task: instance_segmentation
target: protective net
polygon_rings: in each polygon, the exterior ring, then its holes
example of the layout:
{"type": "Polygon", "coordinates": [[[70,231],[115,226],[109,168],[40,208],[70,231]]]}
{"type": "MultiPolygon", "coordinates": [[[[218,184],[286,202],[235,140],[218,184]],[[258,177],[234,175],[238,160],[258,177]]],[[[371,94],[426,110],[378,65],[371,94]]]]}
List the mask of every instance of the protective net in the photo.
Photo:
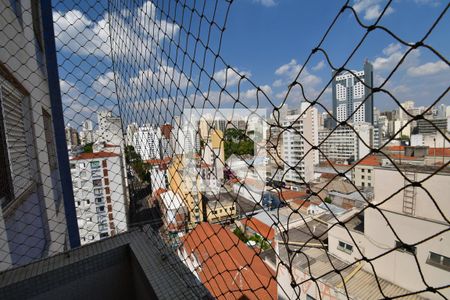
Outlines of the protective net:
{"type": "MultiPolygon", "coordinates": [[[[449,28],[448,4],[436,2],[435,15],[427,14],[419,33],[403,36],[396,33],[396,24],[385,20],[394,10],[392,1],[345,1],[324,29],[302,64],[294,60],[274,71],[283,79],[262,87],[253,81],[250,73],[231,66],[221,51],[228,20],[234,5],[232,0],[76,1],[0,1],[0,200],[0,271],[16,267],[83,245],[115,237],[134,228],[158,234],[165,243],[157,246],[162,255],[173,253],[179,258],[169,262],[188,286],[203,285],[215,299],[391,299],[399,297],[445,299],[449,297],[450,248],[448,187],[450,183],[450,133],[448,44],[434,37],[449,28]],[[382,57],[357,61],[376,40],[385,45],[382,57]],[[346,47],[337,47],[331,42],[344,35],[346,26],[359,29],[359,33],[346,40],[346,47]],[[417,107],[402,95],[404,90],[415,91],[425,105],[417,107]],[[429,86],[414,87],[408,76],[428,78],[429,86]],[[328,69],[326,80],[319,80],[313,70],[328,69]],[[375,105],[393,107],[381,113],[375,105]],[[418,65],[420,54],[430,62],[418,65]]],[[[206,295],[193,289],[200,299],[206,295]]]]}

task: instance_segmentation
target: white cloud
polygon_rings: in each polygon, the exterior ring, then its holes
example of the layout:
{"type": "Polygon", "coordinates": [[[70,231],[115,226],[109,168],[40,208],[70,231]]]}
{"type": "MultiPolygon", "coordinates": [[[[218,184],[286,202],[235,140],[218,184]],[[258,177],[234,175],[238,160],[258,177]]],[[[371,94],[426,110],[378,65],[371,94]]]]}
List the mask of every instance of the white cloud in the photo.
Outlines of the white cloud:
{"type": "Polygon", "coordinates": [[[154,5],[151,1],[147,1],[133,13],[130,11],[122,11],[112,16],[112,21],[121,25],[119,26],[113,26],[114,30],[110,33],[108,23],[109,16],[106,14],[100,19],[96,21],[90,19],[80,11],[75,9],[67,12],[54,11],[53,16],[55,31],[56,42],[59,49],[63,49],[71,51],[79,55],[94,55],[100,57],[107,57],[112,54],[119,56],[126,56],[136,58],[150,55],[152,47],[163,39],[168,38],[172,38],[179,30],[179,26],[176,24],[157,19],[154,5]],[[137,28],[131,28],[132,25],[127,26],[128,22],[126,17],[134,15],[139,19],[136,23],[142,25],[137,28]],[[110,37],[113,38],[112,49],[110,46],[110,37]],[[114,45],[121,44],[120,49],[114,45]]]}
{"type": "Polygon", "coordinates": [[[218,71],[214,73],[214,79],[223,87],[229,87],[237,84],[243,75],[247,78],[251,78],[251,73],[249,72],[244,71],[240,71],[237,69],[225,68],[223,69],[218,71]]]}
{"type": "MultiPolygon", "coordinates": [[[[301,71],[302,71],[297,81],[302,84],[305,91],[305,94],[309,97],[314,97],[319,94],[318,85],[322,82],[321,78],[315,75],[310,73],[306,67],[302,69],[302,65],[298,64],[296,60],[292,59],[289,63],[283,65],[276,69],[275,74],[283,78],[276,80],[273,84],[274,87],[286,87],[292,83],[297,77],[301,71]]],[[[275,95],[276,98],[283,99],[286,92],[282,92],[275,95]]]]}
{"type": "MultiPolygon", "coordinates": [[[[363,17],[366,20],[371,21],[377,19],[381,14],[387,2],[388,1],[382,0],[355,0],[354,4],[353,5],[353,9],[359,14],[364,14],[363,17]]],[[[384,16],[386,16],[394,12],[394,10],[390,5],[386,10],[384,14],[384,16]]]]}
{"type": "Polygon", "coordinates": [[[99,76],[94,82],[92,86],[97,93],[102,96],[109,99],[113,99],[117,98],[115,87],[114,76],[114,72],[110,71],[106,73],[99,76]]]}
{"type": "Polygon", "coordinates": [[[272,7],[277,5],[278,3],[274,0],[253,0],[254,3],[257,3],[262,5],[266,7],[272,7]]]}
{"type": "Polygon", "coordinates": [[[282,75],[286,75],[289,79],[293,80],[301,70],[301,65],[297,63],[298,62],[294,59],[293,59],[288,63],[283,65],[276,69],[275,74],[280,76],[282,75]]]}
{"type": "Polygon", "coordinates": [[[385,48],[382,51],[385,56],[380,56],[376,58],[373,62],[373,66],[375,70],[385,70],[392,69],[400,61],[404,54],[404,53],[400,44],[398,43],[393,43],[391,44],[390,44],[385,48]]]}
{"type": "Polygon", "coordinates": [[[314,71],[318,71],[324,68],[325,64],[324,60],[321,60],[321,61],[316,64],[316,65],[311,68],[314,71]]]}
{"type": "Polygon", "coordinates": [[[411,76],[415,77],[431,75],[437,74],[450,69],[448,65],[445,62],[441,61],[437,61],[435,62],[431,62],[427,63],[417,66],[408,68],[407,73],[411,76]]]}
{"type": "Polygon", "coordinates": [[[109,44],[109,28],[105,20],[106,18],[102,19],[97,22],[94,22],[90,20],[81,12],[77,10],[70,10],[72,11],[63,12],[53,11],[54,28],[57,46],[59,48],[68,47],[69,50],[81,55],[92,55],[103,56],[108,55],[111,51],[109,44]]]}
{"type": "Polygon", "coordinates": [[[187,76],[183,73],[181,73],[174,68],[166,65],[160,65],[157,71],[149,70],[151,69],[144,70],[139,72],[137,76],[131,78],[130,81],[134,88],[145,89],[151,92],[153,88],[155,91],[160,92],[164,90],[169,91],[171,87],[173,91],[177,87],[181,89],[186,88],[189,84],[189,80],[187,76]]]}
{"type": "Polygon", "coordinates": [[[421,5],[428,5],[433,6],[435,7],[440,5],[442,1],[440,0],[414,0],[415,3],[421,5]]]}

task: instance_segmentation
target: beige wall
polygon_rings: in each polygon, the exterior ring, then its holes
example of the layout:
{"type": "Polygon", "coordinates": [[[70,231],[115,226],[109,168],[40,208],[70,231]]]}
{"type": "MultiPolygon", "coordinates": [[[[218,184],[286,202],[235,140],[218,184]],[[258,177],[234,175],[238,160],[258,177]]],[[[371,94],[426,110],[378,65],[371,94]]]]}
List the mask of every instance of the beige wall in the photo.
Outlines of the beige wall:
{"type": "Polygon", "coordinates": [[[373,166],[361,165],[356,165],[353,170],[352,173],[352,180],[357,187],[373,187],[374,185],[374,174],[373,170],[374,168],[373,166]]]}
{"type": "MultiPolygon", "coordinates": [[[[441,212],[444,214],[447,220],[450,218],[450,204],[448,190],[450,186],[450,174],[445,175],[439,174],[431,177],[423,183],[423,189],[416,187],[415,208],[415,216],[421,218],[432,220],[440,222],[446,222],[442,216],[441,212]],[[436,208],[439,207],[440,211],[436,208]]],[[[403,199],[404,191],[397,192],[403,188],[405,181],[401,173],[392,168],[375,168],[375,187],[374,191],[375,195],[374,203],[379,203],[393,196],[379,207],[394,212],[402,213],[403,209],[403,199]]],[[[416,181],[420,181],[432,175],[427,173],[416,173],[416,181]]]]}

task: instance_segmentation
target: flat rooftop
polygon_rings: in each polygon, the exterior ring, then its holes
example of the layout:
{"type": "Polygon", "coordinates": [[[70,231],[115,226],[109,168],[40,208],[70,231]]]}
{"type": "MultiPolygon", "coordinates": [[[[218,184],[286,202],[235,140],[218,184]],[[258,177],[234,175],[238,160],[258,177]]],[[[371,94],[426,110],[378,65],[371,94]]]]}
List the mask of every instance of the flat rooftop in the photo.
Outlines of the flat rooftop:
{"type": "MultiPolygon", "coordinates": [[[[280,257],[283,261],[291,263],[293,269],[296,269],[308,276],[302,281],[296,284],[315,284],[312,278],[327,285],[341,293],[342,298],[361,299],[383,299],[387,297],[396,297],[409,294],[409,291],[383,279],[379,278],[361,268],[358,262],[351,264],[346,263],[327,252],[326,249],[314,248],[302,248],[301,252],[292,252],[288,253],[286,246],[280,244],[280,257]],[[379,291],[381,286],[383,294],[379,291]]],[[[417,295],[409,295],[401,299],[425,299],[417,295]]]]}

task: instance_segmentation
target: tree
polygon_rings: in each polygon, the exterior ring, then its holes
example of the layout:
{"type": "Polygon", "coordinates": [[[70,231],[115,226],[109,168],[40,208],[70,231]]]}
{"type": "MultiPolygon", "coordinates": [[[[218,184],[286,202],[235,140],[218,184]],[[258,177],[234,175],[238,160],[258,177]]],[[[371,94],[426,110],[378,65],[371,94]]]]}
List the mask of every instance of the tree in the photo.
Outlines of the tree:
{"type": "Polygon", "coordinates": [[[230,128],[225,131],[224,138],[225,142],[224,140],[225,160],[233,154],[238,155],[254,155],[254,141],[246,135],[244,130],[234,128],[230,128]]]}
{"type": "Polygon", "coordinates": [[[89,143],[85,145],[84,144],[83,151],[83,152],[88,153],[92,153],[93,151],[93,143],[89,143]]]}

